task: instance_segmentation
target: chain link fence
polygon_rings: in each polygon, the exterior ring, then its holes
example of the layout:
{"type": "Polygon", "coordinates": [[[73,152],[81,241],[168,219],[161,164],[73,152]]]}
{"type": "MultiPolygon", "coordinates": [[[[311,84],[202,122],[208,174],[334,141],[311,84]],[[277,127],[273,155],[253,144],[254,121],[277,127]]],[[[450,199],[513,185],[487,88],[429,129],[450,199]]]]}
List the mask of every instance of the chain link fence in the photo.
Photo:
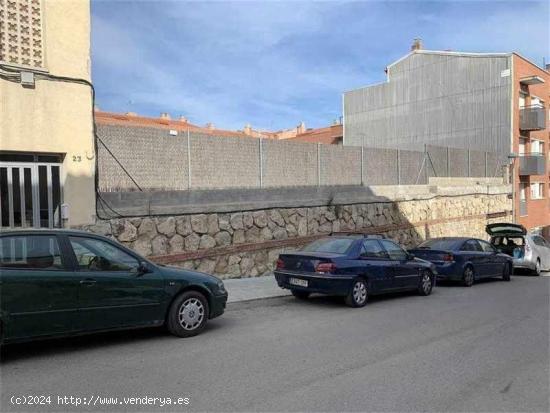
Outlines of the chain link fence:
{"type": "Polygon", "coordinates": [[[348,185],[426,185],[430,177],[491,177],[502,176],[504,161],[495,153],[426,145],[419,151],[305,143],[289,141],[247,138],[220,137],[190,132],[178,132],[175,136],[166,130],[99,125],[98,132],[101,140],[98,144],[98,172],[99,188],[100,192],[129,191],[137,189],[136,183],[144,190],[190,190],[236,188],[263,188],[305,186],[348,185]]]}

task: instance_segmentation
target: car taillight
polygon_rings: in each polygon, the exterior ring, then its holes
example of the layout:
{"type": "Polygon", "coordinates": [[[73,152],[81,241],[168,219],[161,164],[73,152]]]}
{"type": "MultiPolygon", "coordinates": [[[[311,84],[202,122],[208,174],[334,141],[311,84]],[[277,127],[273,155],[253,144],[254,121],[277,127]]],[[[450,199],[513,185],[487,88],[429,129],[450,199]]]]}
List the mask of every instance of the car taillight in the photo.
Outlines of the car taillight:
{"type": "Polygon", "coordinates": [[[333,263],[322,263],[318,264],[315,270],[318,273],[330,273],[336,270],[336,265],[333,263]]]}
{"type": "Polygon", "coordinates": [[[285,264],[283,260],[279,258],[276,262],[276,269],[283,269],[285,268],[285,264]]]}
{"type": "Polygon", "coordinates": [[[454,257],[453,254],[445,254],[443,258],[443,261],[449,262],[453,262],[454,261],[454,257]]]}

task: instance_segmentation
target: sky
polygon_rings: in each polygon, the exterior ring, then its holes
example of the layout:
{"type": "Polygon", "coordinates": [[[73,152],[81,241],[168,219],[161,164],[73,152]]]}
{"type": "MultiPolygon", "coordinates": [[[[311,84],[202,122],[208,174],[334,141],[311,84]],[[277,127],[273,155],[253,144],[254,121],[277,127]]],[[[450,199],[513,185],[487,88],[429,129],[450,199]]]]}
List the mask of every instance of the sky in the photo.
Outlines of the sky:
{"type": "Polygon", "coordinates": [[[92,74],[97,93],[97,104],[102,111],[133,112],[146,116],[158,116],[162,112],[169,112],[174,119],[184,115],[194,124],[203,125],[211,121],[217,128],[242,129],[247,123],[257,129],[278,130],[294,127],[303,121],[307,127],[328,126],[342,115],[342,92],[385,80],[384,67],[407,53],[414,38],[422,38],[425,49],[476,52],[518,52],[542,67],[544,57],[550,63],[550,9],[548,1],[382,1],[243,1],[233,2],[211,1],[156,0],[144,1],[92,0],[92,74]]]}

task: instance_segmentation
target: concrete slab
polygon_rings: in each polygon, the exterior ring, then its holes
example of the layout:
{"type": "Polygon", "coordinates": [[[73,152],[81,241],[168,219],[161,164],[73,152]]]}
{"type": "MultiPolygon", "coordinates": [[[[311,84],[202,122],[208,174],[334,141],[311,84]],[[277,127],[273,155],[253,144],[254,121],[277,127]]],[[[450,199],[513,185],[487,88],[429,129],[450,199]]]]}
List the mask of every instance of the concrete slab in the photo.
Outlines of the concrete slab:
{"type": "Polygon", "coordinates": [[[229,279],[224,281],[225,286],[229,294],[228,302],[238,302],[277,297],[290,295],[290,291],[279,288],[273,275],[265,276],[251,278],[229,279]]]}

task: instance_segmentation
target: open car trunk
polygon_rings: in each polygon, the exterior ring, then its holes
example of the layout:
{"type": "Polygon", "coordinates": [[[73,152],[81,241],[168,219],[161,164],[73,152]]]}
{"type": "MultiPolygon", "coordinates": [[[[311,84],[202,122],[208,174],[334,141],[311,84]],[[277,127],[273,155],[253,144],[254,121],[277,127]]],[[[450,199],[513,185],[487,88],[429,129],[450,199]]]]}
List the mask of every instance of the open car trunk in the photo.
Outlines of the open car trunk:
{"type": "Polygon", "coordinates": [[[491,237],[491,244],[499,251],[517,259],[524,257],[525,249],[525,236],[527,233],[526,229],[522,225],[510,223],[496,223],[494,224],[490,224],[486,226],[486,231],[491,237]]]}

